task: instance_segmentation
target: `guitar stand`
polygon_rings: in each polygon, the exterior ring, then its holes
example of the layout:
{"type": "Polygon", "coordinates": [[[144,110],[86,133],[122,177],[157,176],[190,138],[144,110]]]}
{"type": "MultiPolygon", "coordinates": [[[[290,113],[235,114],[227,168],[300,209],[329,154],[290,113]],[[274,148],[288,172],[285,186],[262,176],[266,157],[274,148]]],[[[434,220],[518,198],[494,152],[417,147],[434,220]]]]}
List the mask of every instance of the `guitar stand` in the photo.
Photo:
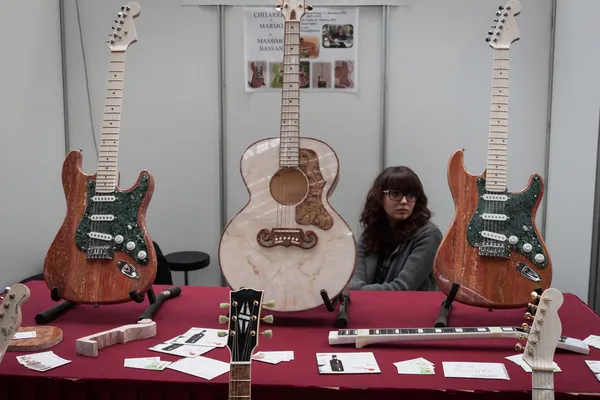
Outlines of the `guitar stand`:
{"type": "MultiPolygon", "coordinates": [[[[436,320],[434,327],[439,328],[448,327],[448,320],[452,304],[459,289],[460,285],[453,283],[451,288],[446,298],[442,303],[441,309],[439,314],[436,320]]],[[[528,304],[527,311],[533,315],[535,315],[536,307],[530,307],[528,304]]],[[[540,297],[543,292],[541,288],[536,288],[535,291],[540,297]]],[[[531,303],[532,304],[536,305],[539,303],[539,299],[531,303]]],[[[488,309],[488,311],[492,311],[492,309],[488,309]]]]}
{"type": "Polygon", "coordinates": [[[348,310],[350,302],[350,294],[347,292],[343,292],[331,300],[326,290],[322,289],[320,292],[324,304],[326,308],[329,312],[333,312],[339,301],[339,312],[334,322],[334,326],[339,329],[343,329],[347,326],[349,317],[348,316],[348,310]]]}
{"type": "MultiPolygon", "coordinates": [[[[163,302],[167,299],[177,297],[181,292],[181,287],[173,287],[155,295],[153,288],[150,288],[146,293],[148,298],[149,304],[147,308],[138,319],[138,321],[144,319],[151,319],[161,307],[163,302]]],[[[35,319],[36,323],[40,325],[45,324],[54,320],[63,313],[75,306],[77,303],[65,300],[61,303],[36,315],[35,319]]],[[[130,292],[131,299],[139,304],[144,301],[144,294],[140,294],[134,291],[130,292]]],[[[56,288],[51,289],[51,298],[55,301],[60,301],[61,299],[56,288]]],[[[97,308],[98,304],[93,306],[97,308]]]]}

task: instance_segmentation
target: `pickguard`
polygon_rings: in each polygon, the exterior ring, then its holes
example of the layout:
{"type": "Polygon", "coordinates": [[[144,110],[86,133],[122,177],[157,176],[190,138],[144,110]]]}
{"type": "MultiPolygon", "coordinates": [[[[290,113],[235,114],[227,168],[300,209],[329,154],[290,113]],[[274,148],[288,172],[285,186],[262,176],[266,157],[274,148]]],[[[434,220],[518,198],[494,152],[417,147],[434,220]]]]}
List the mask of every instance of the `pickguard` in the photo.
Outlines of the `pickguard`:
{"type": "Polygon", "coordinates": [[[333,218],[327,211],[322,203],[322,193],[324,188],[327,183],[321,173],[318,156],[316,152],[310,149],[304,149],[298,149],[300,154],[299,161],[299,168],[306,176],[308,180],[308,193],[303,202],[296,206],[296,222],[301,225],[312,225],[324,230],[329,230],[333,225],[333,218]]]}
{"type": "Polygon", "coordinates": [[[543,242],[537,234],[532,223],[534,207],[542,190],[541,176],[534,175],[530,186],[522,192],[518,193],[505,192],[501,193],[486,193],[485,184],[486,180],[482,178],[477,178],[478,200],[476,209],[470,220],[467,231],[467,241],[471,246],[480,247],[486,242],[501,246],[506,255],[510,256],[510,252],[514,251],[529,259],[536,268],[545,269],[548,265],[548,256],[544,249],[543,242]],[[505,240],[486,239],[480,234],[484,231],[504,235],[505,240]],[[487,214],[504,215],[509,218],[503,221],[495,220],[484,220],[482,215],[487,214]],[[486,200],[482,197],[487,194],[508,196],[506,201],[496,201],[486,200]],[[542,254],[543,261],[536,261],[535,256],[542,254]],[[530,251],[523,250],[526,244],[532,245],[530,251]],[[516,243],[511,243],[508,239],[512,237],[513,242],[516,236],[516,243]]]}
{"type": "MultiPolygon", "coordinates": [[[[127,192],[115,191],[111,193],[96,193],[95,189],[96,185],[96,180],[88,180],[87,187],[87,206],[76,232],[76,245],[79,250],[87,252],[91,245],[110,245],[113,256],[115,251],[126,253],[141,265],[147,265],[150,261],[148,245],[145,240],[143,233],[138,224],[138,216],[140,207],[149,187],[149,178],[147,174],[142,174],[139,185],[127,192]],[[92,198],[98,195],[105,195],[114,196],[115,200],[111,202],[94,202],[92,198]],[[113,236],[110,240],[93,239],[88,236],[92,232],[113,236]],[[94,215],[107,215],[115,218],[111,220],[93,221],[90,217],[94,215]],[[140,251],[145,252],[146,257],[141,260],[138,256],[140,251]],[[115,239],[119,234],[124,239],[118,244],[115,239]],[[135,245],[131,250],[126,247],[129,242],[135,245]]],[[[110,257],[97,257],[106,259],[110,257]]]]}

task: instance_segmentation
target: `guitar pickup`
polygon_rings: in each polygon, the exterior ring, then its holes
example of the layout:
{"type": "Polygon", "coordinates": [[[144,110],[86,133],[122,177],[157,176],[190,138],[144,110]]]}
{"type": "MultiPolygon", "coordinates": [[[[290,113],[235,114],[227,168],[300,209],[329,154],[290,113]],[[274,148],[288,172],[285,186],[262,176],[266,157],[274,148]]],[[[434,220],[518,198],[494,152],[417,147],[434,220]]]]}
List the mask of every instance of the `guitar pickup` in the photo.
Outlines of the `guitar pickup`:
{"type": "Polygon", "coordinates": [[[113,237],[112,235],[96,232],[91,232],[87,234],[90,238],[95,239],[106,241],[110,241],[114,238],[113,237]]]}
{"type": "Polygon", "coordinates": [[[91,221],[113,221],[115,218],[115,216],[113,215],[92,215],[89,217],[91,221]]]}

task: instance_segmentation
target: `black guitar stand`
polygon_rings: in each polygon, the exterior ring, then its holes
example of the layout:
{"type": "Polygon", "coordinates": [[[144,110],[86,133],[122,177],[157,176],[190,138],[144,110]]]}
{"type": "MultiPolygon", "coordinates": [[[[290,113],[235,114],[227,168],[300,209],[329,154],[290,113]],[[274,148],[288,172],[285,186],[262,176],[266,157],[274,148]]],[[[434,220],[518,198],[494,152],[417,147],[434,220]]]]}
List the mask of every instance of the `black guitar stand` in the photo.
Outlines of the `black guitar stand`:
{"type": "MultiPolygon", "coordinates": [[[[148,308],[142,313],[138,319],[138,321],[144,319],[152,319],[161,306],[164,301],[170,298],[174,298],[181,294],[181,287],[173,287],[155,295],[153,288],[150,288],[147,293],[149,304],[148,308]]],[[[65,300],[61,303],[36,315],[35,319],[36,323],[40,325],[45,324],[54,320],[62,314],[76,305],[77,303],[65,300]]],[[[134,291],[133,290],[130,294],[132,300],[138,303],[143,302],[145,296],[134,291]]],[[[51,298],[55,301],[60,301],[61,299],[56,288],[51,289],[51,298]]],[[[100,305],[94,305],[95,309],[100,305]]]]}
{"type": "Polygon", "coordinates": [[[329,312],[333,312],[339,302],[339,312],[334,322],[334,325],[336,328],[343,329],[347,326],[349,317],[348,316],[348,310],[350,302],[350,294],[347,292],[343,292],[331,300],[326,290],[322,289],[320,292],[324,304],[326,308],[329,312]]]}
{"type": "MultiPolygon", "coordinates": [[[[439,328],[448,326],[448,320],[452,305],[453,302],[460,287],[460,285],[453,283],[451,288],[446,298],[442,303],[441,307],[440,312],[436,320],[434,327],[439,328]]],[[[528,305],[527,310],[531,315],[535,315],[535,308],[528,305]]],[[[543,294],[542,293],[541,287],[534,290],[539,295],[543,294]]],[[[539,299],[531,303],[535,305],[539,302],[539,299]]],[[[488,311],[492,311],[492,309],[488,309],[488,311]]]]}

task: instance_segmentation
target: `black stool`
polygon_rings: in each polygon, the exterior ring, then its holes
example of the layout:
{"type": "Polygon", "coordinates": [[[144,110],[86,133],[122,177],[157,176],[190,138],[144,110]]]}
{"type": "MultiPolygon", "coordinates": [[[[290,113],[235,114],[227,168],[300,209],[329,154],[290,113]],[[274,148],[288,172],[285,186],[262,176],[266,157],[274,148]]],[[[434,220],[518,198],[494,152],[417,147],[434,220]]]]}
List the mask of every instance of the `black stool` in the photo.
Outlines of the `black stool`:
{"type": "Polygon", "coordinates": [[[188,286],[188,272],[205,268],[210,264],[210,256],[204,252],[194,251],[179,251],[181,252],[170,253],[165,256],[169,265],[169,269],[172,271],[184,272],[185,281],[185,285],[188,286]]]}

